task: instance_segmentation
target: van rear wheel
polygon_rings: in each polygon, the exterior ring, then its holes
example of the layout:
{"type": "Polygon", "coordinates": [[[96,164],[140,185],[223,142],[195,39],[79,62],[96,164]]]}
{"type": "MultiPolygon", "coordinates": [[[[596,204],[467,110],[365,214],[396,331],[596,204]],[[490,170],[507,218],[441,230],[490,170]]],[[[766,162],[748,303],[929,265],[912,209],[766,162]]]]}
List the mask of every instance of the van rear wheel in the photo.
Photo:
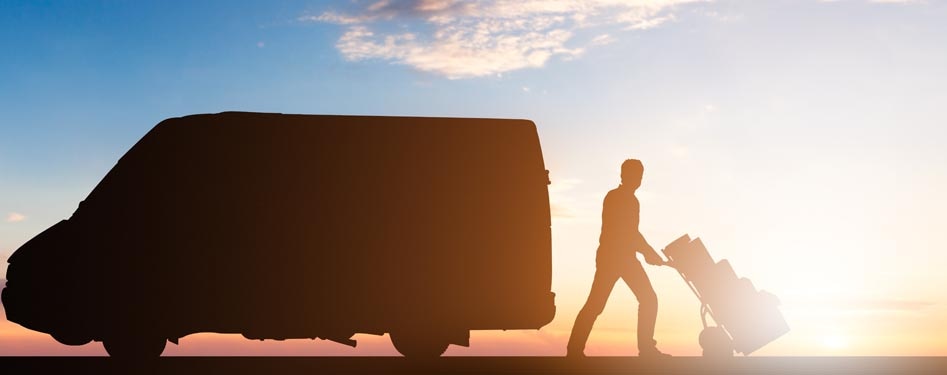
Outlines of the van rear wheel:
{"type": "Polygon", "coordinates": [[[431,359],[439,357],[445,352],[449,345],[449,340],[429,334],[405,332],[394,332],[390,334],[392,342],[397,351],[407,358],[414,359],[431,359]]]}
{"type": "Polygon", "coordinates": [[[111,357],[125,359],[148,359],[160,357],[167,343],[167,339],[154,336],[122,334],[118,334],[103,339],[103,345],[106,351],[111,357]]]}

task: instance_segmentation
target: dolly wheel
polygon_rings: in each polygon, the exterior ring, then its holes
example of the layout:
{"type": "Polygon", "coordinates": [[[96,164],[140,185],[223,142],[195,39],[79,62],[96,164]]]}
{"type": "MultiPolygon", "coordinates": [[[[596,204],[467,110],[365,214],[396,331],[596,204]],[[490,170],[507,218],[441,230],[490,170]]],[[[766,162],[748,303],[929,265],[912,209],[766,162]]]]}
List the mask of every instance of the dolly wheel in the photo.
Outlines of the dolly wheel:
{"type": "Polygon", "coordinates": [[[732,357],[734,352],[732,342],[729,336],[724,329],[720,327],[712,326],[703,329],[699,336],[699,343],[703,351],[703,357],[720,358],[732,357]]]}

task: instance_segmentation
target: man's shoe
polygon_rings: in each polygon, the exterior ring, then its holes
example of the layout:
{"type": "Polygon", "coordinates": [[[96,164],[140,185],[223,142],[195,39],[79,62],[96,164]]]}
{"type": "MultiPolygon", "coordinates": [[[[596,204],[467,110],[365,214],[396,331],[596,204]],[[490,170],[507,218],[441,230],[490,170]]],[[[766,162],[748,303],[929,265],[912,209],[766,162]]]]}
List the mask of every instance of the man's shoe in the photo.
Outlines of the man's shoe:
{"type": "Polygon", "coordinates": [[[652,347],[647,349],[641,350],[639,352],[639,357],[647,359],[655,359],[668,358],[673,357],[669,354],[661,352],[656,348],[652,347]]]}

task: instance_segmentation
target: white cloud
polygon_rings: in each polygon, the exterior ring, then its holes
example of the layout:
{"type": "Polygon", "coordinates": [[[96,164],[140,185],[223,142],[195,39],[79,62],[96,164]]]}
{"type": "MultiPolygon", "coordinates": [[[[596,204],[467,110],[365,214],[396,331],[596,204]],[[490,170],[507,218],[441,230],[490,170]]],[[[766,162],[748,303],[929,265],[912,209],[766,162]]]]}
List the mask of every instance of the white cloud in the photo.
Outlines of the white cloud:
{"type": "Polygon", "coordinates": [[[10,223],[14,223],[24,221],[26,218],[26,216],[20,213],[14,212],[12,212],[7,215],[6,222],[10,223]]]}
{"type": "Polygon", "coordinates": [[[552,181],[548,189],[551,194],[567,192],[572,190],[583,182],[579,179],[571,178],[564,178],[564,179],[552,181]]]}
{"type": "Polygon", "coordinates": [[[368,7],[369,12],[370,11],[376,11],[384,8],[390,5],[390,1],[388,0],[382,0],[375,3],[368,7]]]}
{"type": "Polygon", "coordinates": [[[520,69],[542,67],[553,58],[572,59],[579,57],[590,47],[606,45],[617,40],[613,35],[604,32],[588,40],[576,36],[583,30],[617,28],[628,30],[641,30],[653,28],[675,19],[673,11],[678,5],[711,0],[479,0],[469,1],[447,0],[381,0],[362,5],[352,12],[342,13],[331,10],[316,16],[302,16],[299,21],[330,23],[346,26],[346,30],[335,45],[345,59],[352,61],[377,59],[410,66],[418,70],[442,75],[452,79],[497,75],[520,69]]]}
{"type": "Polygon", "coordinates": [[[333,12],[326,12],[318,16],[303,16],[298,18],[299,21],[318,22],[331,23],[343,25],[348,25],[357,24],[374,21],[376,17],[370,16],[349,16],[340,14],[333,12]]]}
{"type": "Polygon", "coordinates": [[[616,39],[610,35],[608,34],[602,34],[597,36],[590,41],[590,45],[593,46],[597,46],[610,44],[616,41],[616,39]]]}
{"type": "Polygon", "coordinates": [[[551,215],[555,218],[571,218],[575,217],[574,211],[575,200],[571,193],[582,181],[578,179],[568,179],[554,180],[548,188],[550,197],[551,211],[551,215]]]}

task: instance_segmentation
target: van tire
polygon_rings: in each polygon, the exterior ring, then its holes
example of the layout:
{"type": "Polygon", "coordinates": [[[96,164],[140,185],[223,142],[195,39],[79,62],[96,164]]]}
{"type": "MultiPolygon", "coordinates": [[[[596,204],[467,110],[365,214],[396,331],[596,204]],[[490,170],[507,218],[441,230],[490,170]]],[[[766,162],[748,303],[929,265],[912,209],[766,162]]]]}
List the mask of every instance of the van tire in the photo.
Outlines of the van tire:
{"type": "Polygon", "coordinates": [[[148,359],[160,357],[167,343],[167,339],[144,335],[117,334],[103,340],[103,346],[110,357],[124,359],[148,359]]]}
{"type": "Polygon", "coordinates": [[[400,332],[390,333],[391,340],[396,350],[405,357],[411,359],[432,359],[441,356],[446,350],[450,344],[447,339],[442,338],[432,335],[427,335],[419,333],[400,332]]]}

